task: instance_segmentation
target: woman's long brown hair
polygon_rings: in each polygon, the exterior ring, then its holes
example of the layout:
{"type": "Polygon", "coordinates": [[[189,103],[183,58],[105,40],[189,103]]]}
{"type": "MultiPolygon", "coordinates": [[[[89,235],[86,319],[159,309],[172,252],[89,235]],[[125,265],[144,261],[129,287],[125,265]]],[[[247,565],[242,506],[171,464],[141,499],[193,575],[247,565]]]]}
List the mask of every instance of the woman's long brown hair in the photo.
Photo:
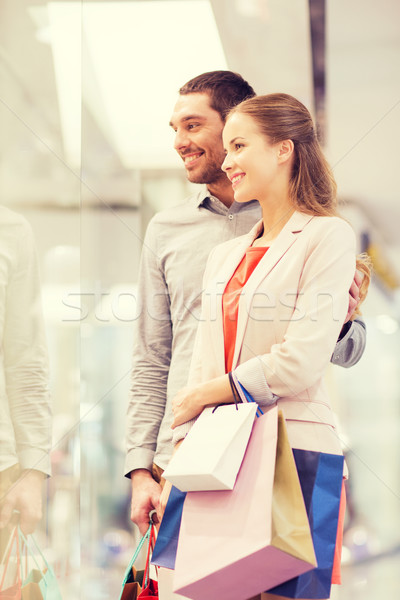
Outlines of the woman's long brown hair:
{"type": "MultiPolygon", "coordinates": [[[[318,141],[312,118],[307,108],[298,100],[290,95],[282,93],[251,97],[236,106],[229,112],[228,117],[236,112],[250,116],[255,121],[261,132],[269,142],[273,144],[290,139],[294,145],[294,156],[289,187],[290,199],[298,211],[318,216],[339,216],[337,209],[337,186],[331,169],[325,157],[318,141]]],[[[363,275],[363,279],[360,290],[360,300],[352,319],[360,313],[359,308],[367,293],[371,276],[371,259],[365,254],[359,254],[356,260],[356,268],[363,275]]]]}

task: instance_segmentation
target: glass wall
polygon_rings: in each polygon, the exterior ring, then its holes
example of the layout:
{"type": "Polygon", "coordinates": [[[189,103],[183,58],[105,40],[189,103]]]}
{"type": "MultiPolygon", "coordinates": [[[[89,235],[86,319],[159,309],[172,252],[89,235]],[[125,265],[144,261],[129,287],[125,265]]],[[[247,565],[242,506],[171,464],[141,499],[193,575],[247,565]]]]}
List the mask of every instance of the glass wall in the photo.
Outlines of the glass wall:
{"type": "MultiPolygon", "coordinates": [[[[137,280],[140,254],[147,224],[154,213],[179,203],[193,190],[172,147],[173,139],[168,123],[179,87],[191,77],[207,70],[230,69],[241,72],[260,94],[276,90],[294,94],[313,108],[308,3],[302,0],[289,4],[275,1],[175,0],[106,2],[85,0],[57,2],[0,0],[0,204],[25,218],[33,229],[40,270],[42,299],[49,358],[52,412],[51,477],[44,481],[44,514],[34,534],[57,574],[63,598],[115,599],[139,535],[130,520],[130,483],[124,476],[126,410],[129,396],[133,327],[137,314],[137,280]]],[[[357,231],[360,251],[368,248],[375,261],[375,276],[363,311],[368,333],[367,349],[359,364],[348,370],[332,367],[327,375],[351,476],[348,487],[349,506],[344,543],[344,585],[333,592],[337,600],[397,597],[400,587],[398,564],[400,541],[400,472],[399,269],[397,173],[398,152],[394,132],[398,130],[400,87],[394,65],[399,64],[400,40],[396,28],[400,15],[396,0],[381,3],[359,2],[327,2],[327,152],[335,168],[344,213],[357,231]]]]}

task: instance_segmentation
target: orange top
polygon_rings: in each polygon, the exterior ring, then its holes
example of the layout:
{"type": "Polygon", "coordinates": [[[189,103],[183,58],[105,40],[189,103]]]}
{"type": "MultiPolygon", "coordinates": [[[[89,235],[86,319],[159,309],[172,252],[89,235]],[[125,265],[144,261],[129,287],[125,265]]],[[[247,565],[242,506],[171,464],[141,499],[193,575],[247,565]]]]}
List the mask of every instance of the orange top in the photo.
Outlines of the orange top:
{"type": "Polygon", "coordinates": [[[255,247],[251,246],[246,251],[246,253],[226,286],[222,299],[223,322],[224,328],[225,368],[227,374],[232,368],[237,329],[238,304],[241,292],[256,267],[268,249],[268,247],[255,247]]]}

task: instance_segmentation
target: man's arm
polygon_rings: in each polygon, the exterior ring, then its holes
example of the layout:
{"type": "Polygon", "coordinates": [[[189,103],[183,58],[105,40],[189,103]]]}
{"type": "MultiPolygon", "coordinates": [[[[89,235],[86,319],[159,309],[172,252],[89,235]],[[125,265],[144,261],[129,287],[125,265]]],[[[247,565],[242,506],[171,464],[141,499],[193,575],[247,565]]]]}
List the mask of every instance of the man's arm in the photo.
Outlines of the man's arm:
{"type": "Polygon", "coordinates": [[[139,273],[139,316],[135,324],[133,359],[130,398],[127,414],[127,452],[125,464],[125,475],[131,478],[132,488],[132,503],[131,518],[139,527],[142,533],[149,524],[148,514],[150,510],[158,508],[158,501],[161,489],[151,476],[151,472],[160,426],[165,413],[168,375],[171,357],[172,337],[169,296],[166,282],[157,254],[157,237],[154,225],[151,221],[144,242],[139,273]]]}
{"type": "Polygon", "coordinates": [[[331,363],[347,368],[351,367],[359,361],[365,349],[366,341],[366,328],[365,323],[361,317],[358,317],[352,321],[348,321],[343,327],[331,359],[331,363]]]}
{"type": "Polygon", "coordinates": [[[332,363],[343,367],[348,368],[356,364],[360,359],[365,349],[366,341],[366,327],[362,318],[358,316],[354,320],[350,320],[356,312],[360,302],[360,288],[363,281],[363,275],[356,270],[354,278],[349,291],[349,301],[348,312],[333,354],[331,358],[332,363]]]}
{"type": "Polygon", "coordinates": [[[22,218],[20,223],[15,224],[15,259],[10,273],[5,296],[5,317],[3,338],[4,370],[8,403],[15,439],[17,458],[22,473],[2,500],[0,516],[0,527],[5,526],[10,519],[13,510],[20,511],[20,524],[26,534],[33,531],[42,514],[43,479],[50,473],[51,411],[48,384],[48,358],[41,302],[41,294],[36,251],[31,228],[22,218]]]}
{"type": "Polygon", "coordinates": [[[19,524],[22,530],[26,535],[34,532],[37,524],[42,518],[43,479],[47,476],[42,472],[31,469],[22,471],[21,475],[9,489],[1,500],[0,509],[0,529],[6,526],[12,519],[14,510],[19,512],[19,524]]]}

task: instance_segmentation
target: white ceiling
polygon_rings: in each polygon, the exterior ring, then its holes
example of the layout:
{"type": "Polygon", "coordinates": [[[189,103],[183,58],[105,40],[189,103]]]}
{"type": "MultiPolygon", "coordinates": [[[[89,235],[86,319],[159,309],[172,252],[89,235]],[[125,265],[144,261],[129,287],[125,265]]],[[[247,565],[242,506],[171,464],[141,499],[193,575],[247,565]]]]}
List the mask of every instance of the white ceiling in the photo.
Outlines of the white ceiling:
{"type": "MultiPolygon", "coordinates": [[[[139,169],[182,169],[174,154],[168,120],[179,86],[202,71],[224,68],[240,71],[259,93],[282,90],[296,95],[312,109],[312,87],[308,0],[151,0],[46,2],[42,0],[0,0],[0,122],[1,130],[0,193],[4,203],[78,205],[82,197],[92,202],[140,204],[140,181],[137,175],[139,169]]],[[[361,223],[371,227],[395,270],[400,273],[398,232],[400,209],[398,185],[400,116],[400,3],[396,0],[327,0],[327,152],[334,169],[341,197],[349,201],[353,215],[362,214],[361,223]]]]}

